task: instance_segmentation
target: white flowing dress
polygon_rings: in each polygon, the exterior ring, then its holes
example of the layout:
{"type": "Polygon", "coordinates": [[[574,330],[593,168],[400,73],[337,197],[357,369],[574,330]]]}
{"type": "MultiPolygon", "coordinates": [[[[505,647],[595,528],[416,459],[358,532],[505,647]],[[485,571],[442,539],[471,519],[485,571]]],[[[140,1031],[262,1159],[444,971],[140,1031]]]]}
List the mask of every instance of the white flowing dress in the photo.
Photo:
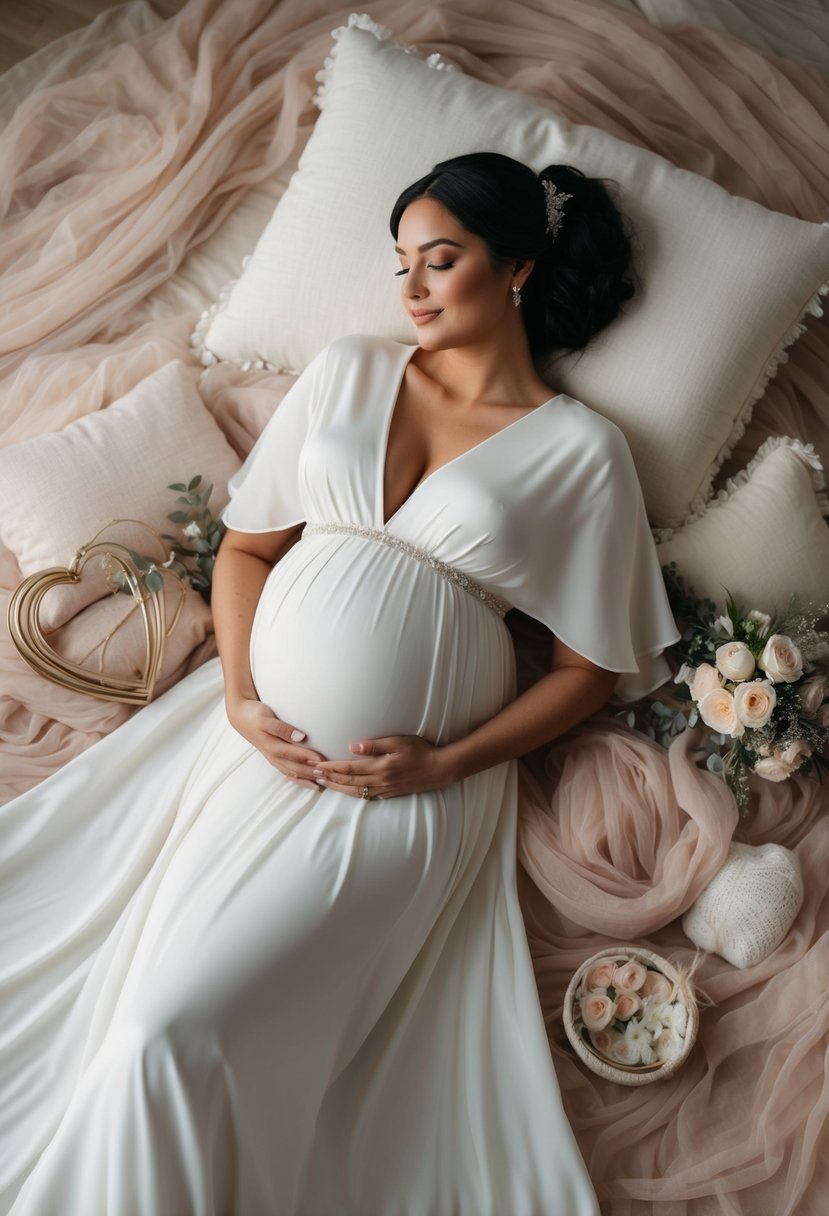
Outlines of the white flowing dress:
{"type": "MultiPolygon", "coordinates": [[[[517,761],[500,763],[441,790],[373,801],[299,786],[283,777],[226,720],[219,660],[212,660],[34,789],[0,808],[0,1213],[40,1216],[597,1216],[598,1204],[561,1104],[516,890],[517,761]]],[[[305,521],[306,531],[270,572],[255,614],[249,654],[259,697],[329,758],[348,756],[352,740],[412,732],[441,744],[470,732],[516,696],[515,657],[498,602],[533,614],[586,657],[621,674],[617,690],[628,699],[661,682],[668,670],[659,652],[676,637],[629,450],[617,427],[562,393],[428,476],[387,522],[383,520],[383,470],[394,403],[414,346],[350,336],[319,354],[283,400],[232,485],[224,522],[241,531],[269,531],[305,521]]]]}

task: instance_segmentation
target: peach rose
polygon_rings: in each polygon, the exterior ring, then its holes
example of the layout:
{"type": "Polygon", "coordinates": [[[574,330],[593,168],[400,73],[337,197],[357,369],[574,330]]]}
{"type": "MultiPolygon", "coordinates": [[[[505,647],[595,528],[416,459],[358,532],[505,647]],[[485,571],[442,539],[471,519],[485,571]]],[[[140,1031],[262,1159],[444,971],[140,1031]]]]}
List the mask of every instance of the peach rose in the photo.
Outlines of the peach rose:
{"type": "Polygon", "coordinates": [[[612,982],[617,991],[629,993],[635,992],[642,987],[646,977],[646,968],[640,963],[634,960],[628,960],[615,968],[612,982]]]}
{"type": "Polygon", "coordinates": [[[734,692],[734,707],[737,717],[744,725],[755,729],[763,726],[768,722],[777,703],[777,696],[771,680],[758,679],[740,683],[734,692]]]}
{"type": "Polygon", "coordinates": [[[692,673],[689,679],[689,690],[693,699],[698,702],[709,692],[722,687],[722,679],[717,669],[709,664],[702,663],[692,673]]]}
{"type": "Polygon", "coordinates": [[[635,1046],[626,1039],[625,1035],[620,1033],[618,1039],[614,1039],[608,1054],[613,1061],[627,1065],[634,1065],[640,1063],[640,1053],[637,1046],[635,1046]]]}
{"type": "Polygon", "coordinates": [[[589,993],[579,1001],[582,1020],[588,1031],[599,1031],[605,1028],[613,1019],[614,1013],[614,1003],[605,995],[597,993],[589,993]]]}
{"type": "Polygon", "coordinates": [[[736,681],[748,680],[755,671],[755,662],[754,657],[749,648],[742,641],[730,641],[718,647],[715,653],[715,661],[717,669],[729,680],[736,681]]]}
{"type": "Polygon", "coordinates": [[[802,674],[802,657],[798,648],[788,636],[776,634],[768,638],[758,662],[773,682],[795,682],[802,674]]]}
{"type": "Polygon", "coordinates": [[[611,959],[603,961],[598,961],[591,966],[584,979],[583,986],[586,992],[604,991],[611,985],[614,968],[614,963],[611,959]]]}
{"type": "Polygon", "coordinates": [[[640,992],[641,997],[651,997],[654,1002],[664,1002],[670,999],[672,991],[672,985],[669,979],[662,973],[649,968],[640,992]]]}
{"type": "Polygon", "coordinates": [[[827,681],[825,676],[820,674],[811,676],[804,681],[797,691],[801,707],[801,717],[808,719],[815,718],[817,711],[823,703],[827,693],[827,681]]]}
{"type": "Polygon", "coordinates": [[[610,1026],[599,1031],[589,1031],[591,1043],[598,1052],[607,1057],[612,1057],[615,1045],[621,1040],[623,1041],[624,1037],[621,1032],[610,1026]]]}
{"type": "Polygon", "coordinates": [[[742,735],[745,730],[744,724],[738,719],[735,711],[733,694],[724,689],[716,689],[707,693],[700,701],[698,707],[700,716],[705,723],[717,732],[735,737],[742,735]]]}
{"type": "Polygon", "coordinates": [[[641,1009],[641,1002],[638,996],[635,992],[622,992],[617,995],[615,1003],[615,1016],[621,1020],[625,1021],[631,1017],[641,1009]]]}

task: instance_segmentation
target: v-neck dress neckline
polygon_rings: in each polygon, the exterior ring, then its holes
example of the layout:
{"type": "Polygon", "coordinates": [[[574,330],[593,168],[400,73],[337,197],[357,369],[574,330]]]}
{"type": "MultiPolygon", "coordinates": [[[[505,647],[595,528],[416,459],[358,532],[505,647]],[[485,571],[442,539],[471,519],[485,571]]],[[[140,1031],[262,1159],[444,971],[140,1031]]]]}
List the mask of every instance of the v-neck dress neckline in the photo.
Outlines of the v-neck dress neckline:
{"type": "Polygon", "coordinates": [[[445,469],[455,465],[506,432],[553,404],[562,394],[555,394],[545,401],[433,470],[415,486],[400,506],[385,520],[385,476],[388,454],[388,443],[396,406],[403,386],[407,368],[419,346],[415,346],[406,352],[389,400],[386,404],[386,413],[378,453],[378,475],[379,485],[376,491],[376,516],[379,520],[379,529],[385,531],[425,485],[445,469]]]}

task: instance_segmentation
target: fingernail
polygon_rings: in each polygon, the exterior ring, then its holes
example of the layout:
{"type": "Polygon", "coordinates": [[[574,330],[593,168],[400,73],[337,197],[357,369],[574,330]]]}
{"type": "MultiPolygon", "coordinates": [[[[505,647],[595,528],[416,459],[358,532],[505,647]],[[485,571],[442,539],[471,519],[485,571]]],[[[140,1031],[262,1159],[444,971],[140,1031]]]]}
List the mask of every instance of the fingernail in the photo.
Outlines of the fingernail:
{"type": "Polygon", "coordinates": [[[291,734],[291,739],[294,741],[300,741],[305,738],[305,733],[298,729],[294,729],[291,734]]]}
{"type": "Polygon", "coordinates": [[[314,769],[312,774],[316,777],[322,777],[324,776],[324,772],[320,769],[314,769]]]}
{"type": "Polygon", "coordinates": [[[350,745],[350,750],[360,753],[363,751],[363,746],[360,742],[355,744],[350,745]]]}

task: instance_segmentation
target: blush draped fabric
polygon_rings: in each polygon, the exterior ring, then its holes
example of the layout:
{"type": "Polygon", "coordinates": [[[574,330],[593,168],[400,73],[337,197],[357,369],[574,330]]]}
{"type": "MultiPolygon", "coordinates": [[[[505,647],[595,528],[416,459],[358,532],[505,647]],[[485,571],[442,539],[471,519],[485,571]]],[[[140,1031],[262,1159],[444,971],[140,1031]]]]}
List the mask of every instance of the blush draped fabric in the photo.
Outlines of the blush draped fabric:
{"type": "MultiPolygon", "coordinates": [[[[631,938],[686,963],[694,957],[678,919],[723,859],[736,814],[720,783],[694,765],[692,734],[665,753],[612,717],[600,716],[519,767],[518,892],[563,1102],[606,1216],[822,1216],[829,1180],[824,1128],[829,1100],[826,1082],[829,822],[826,789],[802,777],[777,785],[754,782],[754,810],[735,834],[757,844],[771,839],[797,850],[807,897],[790,935],[767,961],[743,973],[710,956],[695,974],[707,1000],[693,1057],[669,1082],[628,1091],[590,1076],[567,1050],[559,1018],[565,983],[582,959],[608,942],[631,938]]],[[[250,187],[284,178],[316,115],[310,102],[333,29],[346,21],[350,8],[290,0],[191,0],[175,19],[163,23],[142,0],[134,0],[24,62],[0,79],[0,214],[0,434],[7,443],[51,430],[110,403],[161,364],[190,356],[187,336],[220,282],[199,277],[199,253],[250,187]]],[[[443,0],[428,6],[377,0],[370,14],[404,41],[438,52],[490,83],[526,90],[577,122],[591,123],[776,210],[818,222],[829,215],[829,75],[775,53],[777,16],[753,45],[687,19],[688,3],[670,5],[685,21],[656,28],[642,14],[661,7],[629,0],[553,0],[475,4],[443,0]]],[[[5,799],[34,786],[126,719],[128,710],[64,693],[28,672],[0,637],[0,765],[5,799]]],[[[829,468],[829,320],[810,317],[718,480],[742,467],[770,433],[812,440],[829,468]]],[[[241,455],[248,451],[289,379],[217,366],[202,379],[202,393],[241,455]]],[[[159,855],[168,825],[148,823],[145,836],[125,835],[122,878],[129,887],[159,855]]],[[[770,6],[707,0],[699,12],[736,14],[756,26],[770,6]]],[[[10,553],[0,553],[0,612],[20,577],[10,553]]],[[[215,668],[195,672],[201,698],[188,721],[205,720],[215,668]]],[[[549,637],[523,648],[530,675],[549,654],[549,637]]],[[[92,921],[87,941],[98,969],[109,959],[92,921]]],[[[72,972],[52,1000],[71,1000],[73,992],[72,972]]],[[[67,871],[71,871],[71,819],[66,820],[67,871]]],[[[110,892],[102,875],[97,894],[105,904],[110,892]]],[[[820,39],[809,38],[809,54],[819,58],[820,39]]]]}

